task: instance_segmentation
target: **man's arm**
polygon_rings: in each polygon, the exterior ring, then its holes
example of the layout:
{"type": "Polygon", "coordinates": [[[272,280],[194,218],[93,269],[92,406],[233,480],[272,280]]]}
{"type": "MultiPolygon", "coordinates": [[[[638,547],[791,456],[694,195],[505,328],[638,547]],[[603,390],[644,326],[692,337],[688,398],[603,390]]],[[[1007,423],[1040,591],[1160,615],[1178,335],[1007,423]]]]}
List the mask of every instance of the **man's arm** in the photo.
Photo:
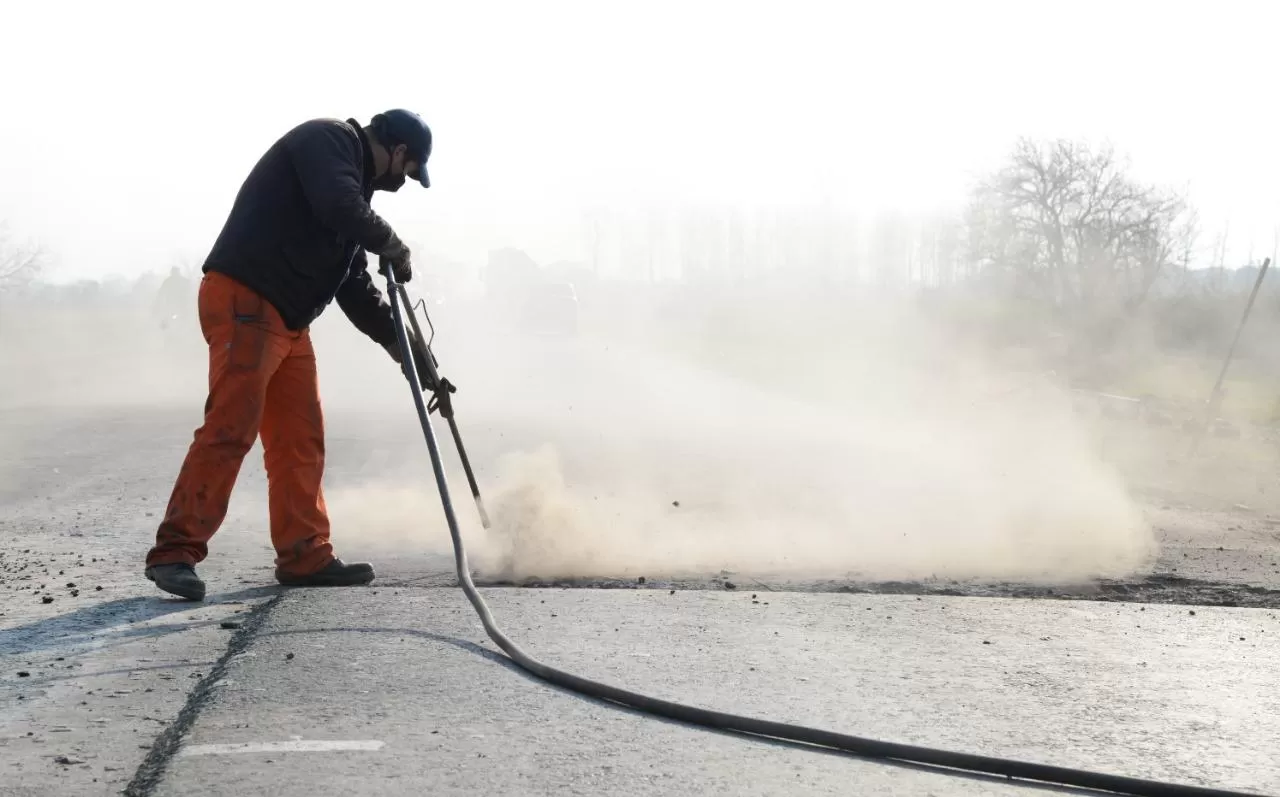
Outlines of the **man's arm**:
{"type": "MultiPolygon", "coordinates": [[[[391,309],[374,283],[368,269],[367,255],[361,250],[356,254],[347,278],[336,295],[336,301],[355,327],[383,347],[396,363],[401,363],[399,343],[395,322],[391,309]]],[[[428,389],[427,379],[428,371],[422,347],[411,329],[405,329],[409,338],[420,388],[428,389]]]]}
{"type": "Polygon", "coordinates": [[[371,277],[365,252],[360,249],[354,258],[347,278],[337,292],[336,299],[339,306],[355,327],[390,352],[394,358],[398,355],[396,330],[390,306],[384,299],[371,277]]]}
{"type": "Polygon", "coordinates": [[[360,143],[337,123],[322,122],[307,124],[287,138],[286,144],[307,199],[317,216],[324,224],[368,251],[380,255],[388,254],[403,246],[391,226],[374,211],[365,199],[362,191],[361,174],[363,159],[360,143]]]}

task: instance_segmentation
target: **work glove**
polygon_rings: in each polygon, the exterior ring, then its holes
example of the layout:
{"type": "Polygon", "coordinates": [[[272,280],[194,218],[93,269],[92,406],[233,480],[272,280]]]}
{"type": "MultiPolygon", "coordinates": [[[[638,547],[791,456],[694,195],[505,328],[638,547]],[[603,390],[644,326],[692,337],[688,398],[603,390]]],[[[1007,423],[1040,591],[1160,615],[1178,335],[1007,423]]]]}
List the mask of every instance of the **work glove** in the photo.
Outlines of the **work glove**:
{"type": "MultiPolygon", "coordinates": [[[[434,385],[430,383],[428,365],[426,359],[425,346],[421,345],[412,330],[408,330],[409,341],[414,360],[414,365],[420,390],[426,391],[434,389],[434,385]]],[[[398,339],[395,339],[385,347],[391,357],[401,368],[402,372],[407,376],[406,370],[403,366],[398,339]]]]}
{"type": "Polygon", "coordinates": [[[400,283],[407,283],[412,279],[411,257],[410,250],[403,242],[396,240],[392,249],[380,256],[381,263],[384,267],[389,264],[396,281],[400,283]]]}
{"type": "MultiPolygon", "coordinates": [[[[432,392],[432,396],[427,405],[428,413],[439,412],[443,417],[452,418],[453,414],[450,396],[458,390],[448,379],[441,378],[438,384],[433,383],[429,376],[427,358],[430,354],[426,347],[419,345],[412,331],[408,333],[420,390],[432,392]]],[[[396,363],[401,364],[400,350],[397,342],[385,347],[396,363]]]]}

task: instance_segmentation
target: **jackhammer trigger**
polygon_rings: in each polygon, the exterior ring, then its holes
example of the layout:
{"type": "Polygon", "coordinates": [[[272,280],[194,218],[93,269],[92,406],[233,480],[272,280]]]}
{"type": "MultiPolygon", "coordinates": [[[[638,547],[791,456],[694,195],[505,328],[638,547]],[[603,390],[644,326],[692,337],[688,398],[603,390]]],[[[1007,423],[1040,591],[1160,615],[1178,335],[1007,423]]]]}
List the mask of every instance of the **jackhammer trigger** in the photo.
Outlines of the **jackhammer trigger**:
{"type": "Polygon", "coordinates": [[[450,420],[454,419],[451,398],[451,394],[456,393],[456,387],[446,378],[442,377],[433,392],[433,396],[428,402],[427,407],[428,413],[434,412],[438,409],[441,417],[450,420]]]}
{"type": "Polygon", "coordinates": [[[430,347],[434,339],[435,333],[434,326],[427,311],[427,307],[424,299],[420,297],[417,302],[410,307],[410,314],[416,318],[417,310],[421,308],[431,334],[425,343],[428,353],[431,354],[433,365],[438,368],[440,364],[435,359],[430,347]]]}

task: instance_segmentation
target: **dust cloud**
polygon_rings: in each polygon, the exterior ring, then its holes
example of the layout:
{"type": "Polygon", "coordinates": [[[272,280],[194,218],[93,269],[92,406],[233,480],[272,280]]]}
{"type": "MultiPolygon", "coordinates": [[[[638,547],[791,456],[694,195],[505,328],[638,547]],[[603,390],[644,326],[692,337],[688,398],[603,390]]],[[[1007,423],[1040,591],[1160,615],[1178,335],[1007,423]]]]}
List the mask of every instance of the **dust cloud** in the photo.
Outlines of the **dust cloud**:
{"type": "MultiPolygon", "coordinates": [[[[905,299],[753,296],[686,302],[682,313],[634,307],[570,340],[548,340],[487,331],[494,320],[461,308],[436,345],[442,369],[462,386],[457,401],[460,422],[494,523],[481,529],[443,422],[435,426],[449,464],[451,488],[474,570],[488,580],[701,577],[724,570],[763,578],[993,579],[1048,583],[1127,576],[1149,565],[1157,553],[1152,531],[1117,473],[1103,461],[1055,374],[989,350],[905,299]]],[[[449,552],[449,542],[420,434],[402,385],[395,390],[412,467],[384,471],[329,493],[336,527],[350,527],[362,543],[392,551],[449,552]]]]}
{"type": "MultiPolygon", "coordinates": [[[[481,529],[445,425],[435,424],[474,570],[495,580],[700,577],[723,570],[766,578],[989,579],[1052,582],[1124,576],[1145,568],[1156,554],[1152,532],[1119,476],[1102,460],[1053,373],[991,349],[912,300],[867,292],[753,293],[687,288],[674,292],[626,286],[583,297],[581,327],[575,336],[538,336],[511,325],[485,300],[460,301],[434,313],[441,370],[458,385],[457,414],[494,523],[481,529]]],[[[408,389],[392,362],[332,307],[314,328],[330,442],[326,491],[338,543],[387,555],[450,552],[449,539],[408,389]]],[[[110,301],[90,311],[47,312],[12,346],[21,316],[6,314],[4,406],[88,412],[105,406],[180,418],[194,430],[205,394],[205,351],[194,319],[178,319],[176,332],[157,335],[153,320],[110,301]]],[[[254,489],[242,475],[235,502],[254,489]]]]}
{"type": "MultiPolygon", "coordinates": [[[[544,578],[702,577],[722,571],[780,577],[903,580],[928,577],[1054,582],[1125,576],[1146,566],[1156,553],[1152,532],[1119,476],[1101,460],[1054,374],[987,347],[908,299],[863,294],[701,292],[627,288],[584,298],[579,335],[539,337],[508,323],[482,298],[435,312],[442,371],[459,385],[458,416],[494,525],[481,529],[444,423],[435,423],[473,565],[482,578],[515,581],[544,578]]],[[[384,554],[449,553],[449,540],[412,403],[396,367],[332,307],[314,329],[330,441],[328,495],[337,541],[384,554]]],[[[174,332],[157,335],[154,320],[118,301],[83,310],[41,311],[23,335],[21,313],[6,312],[4,406],[91,413],[106,407],[182,418],[195,430],[205,393],[205,350],[194,319],[177,320],[174,332]]],[[[238,484],[236,504],[251,500],[256,487],[238,484]]],[[[20,440],[8,440],[10,462],[20,462],[20,440]]]]}

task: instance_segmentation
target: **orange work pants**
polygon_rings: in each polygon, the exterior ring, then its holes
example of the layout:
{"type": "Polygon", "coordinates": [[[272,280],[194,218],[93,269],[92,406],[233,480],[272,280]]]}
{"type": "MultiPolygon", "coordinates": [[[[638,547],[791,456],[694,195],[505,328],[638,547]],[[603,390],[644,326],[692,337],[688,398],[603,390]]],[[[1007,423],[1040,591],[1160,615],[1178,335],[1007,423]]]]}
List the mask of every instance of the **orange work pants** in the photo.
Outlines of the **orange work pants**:
{"type": "Polygon", "coordinates": [[[209,349],[209,389],[202,425],[197,429],[183,463],[146,564],[199,563],[207,556],[207,544],[225,519],[231,493],[245,457],[261,435],[268,483],[270,530],[278,573],[303,576],[324,568],[334,557],[329,540],[330,527],[321,486],[325,449],[315,356],[308,330],[289,331],[274,307],[257,293],[224,275],[212,272],[202,278],[198,302],[200,325],[209,349]]]}

